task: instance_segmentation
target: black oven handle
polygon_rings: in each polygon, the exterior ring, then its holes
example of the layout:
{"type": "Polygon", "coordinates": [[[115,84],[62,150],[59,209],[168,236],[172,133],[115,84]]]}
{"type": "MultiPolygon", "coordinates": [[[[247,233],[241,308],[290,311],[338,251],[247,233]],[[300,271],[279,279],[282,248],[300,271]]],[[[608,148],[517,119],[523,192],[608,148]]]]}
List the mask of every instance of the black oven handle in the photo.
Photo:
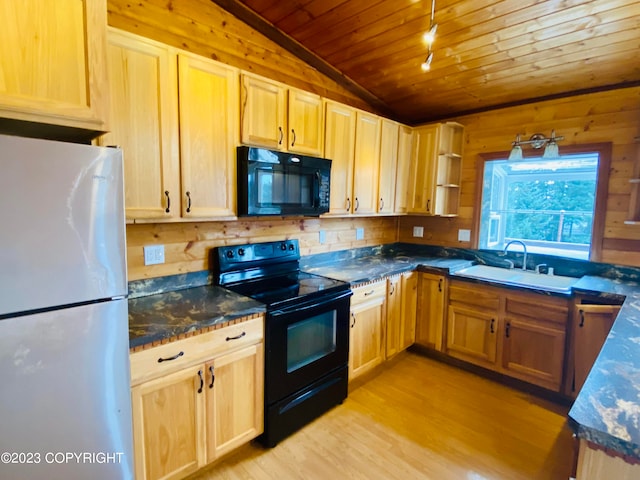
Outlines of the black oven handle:
{"type": "Polygon", "coordinates": [[[285,315],[294,312],[299,313],[320,307],[349,297],[353,294],[350,289],[344,291],[337,295],[332,295],[318,299],[314,299],[302,304],[297,304],[268,312],[272,317],[285,315]]]}

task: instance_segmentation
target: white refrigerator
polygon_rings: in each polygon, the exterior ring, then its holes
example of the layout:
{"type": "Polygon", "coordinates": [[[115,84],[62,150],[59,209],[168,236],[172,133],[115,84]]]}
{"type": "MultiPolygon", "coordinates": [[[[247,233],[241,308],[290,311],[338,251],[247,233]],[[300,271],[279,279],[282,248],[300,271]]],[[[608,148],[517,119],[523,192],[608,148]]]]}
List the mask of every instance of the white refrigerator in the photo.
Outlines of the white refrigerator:
{"type": "Polygon", "coordinates": [[[122,154],[116,149],[0,135],[0,479],[68,479],[115,480],[133,478],[133,457],[129,374],[126,257],[122,154]]]}

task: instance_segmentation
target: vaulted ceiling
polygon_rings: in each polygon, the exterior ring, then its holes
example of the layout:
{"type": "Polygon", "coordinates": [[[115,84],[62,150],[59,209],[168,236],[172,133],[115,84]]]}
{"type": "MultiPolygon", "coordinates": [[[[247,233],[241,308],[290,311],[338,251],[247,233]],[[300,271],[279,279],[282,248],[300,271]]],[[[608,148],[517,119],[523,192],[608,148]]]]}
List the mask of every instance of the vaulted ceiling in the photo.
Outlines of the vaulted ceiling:
{"type": "Polygon", "coordinates": [[[429,52],[421,36],[430,26],[432,0],[211,0],[294,53],[323,73],[338,81],[376,108],[407,124],[415,124],[498,107],[600,90],[640,85],[640,0],[436,0],[434,20],[438,25],[430,72],[423,72],[420,66],[429,52]]]}

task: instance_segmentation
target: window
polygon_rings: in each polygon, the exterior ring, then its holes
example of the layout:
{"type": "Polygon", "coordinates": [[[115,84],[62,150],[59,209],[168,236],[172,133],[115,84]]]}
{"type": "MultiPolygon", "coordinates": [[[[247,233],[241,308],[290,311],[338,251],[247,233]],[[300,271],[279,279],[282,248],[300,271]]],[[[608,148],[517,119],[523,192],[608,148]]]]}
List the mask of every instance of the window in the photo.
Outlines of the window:
{"type": "Polygon", "coordinates": [[[564,148],[561,158],[552,160],[532,157],[517,161],[506,161],[507,154],[492,154],[483,158],[484,162],[480,164],[481,176],[478,248],[502,250],[510,240],[519,240],[526,243],[528,252],[575,258],[597,260],[602,239],[604,210],[606,201],[610,152],[610,144],[601,144],[593,146],[564,148]]]}

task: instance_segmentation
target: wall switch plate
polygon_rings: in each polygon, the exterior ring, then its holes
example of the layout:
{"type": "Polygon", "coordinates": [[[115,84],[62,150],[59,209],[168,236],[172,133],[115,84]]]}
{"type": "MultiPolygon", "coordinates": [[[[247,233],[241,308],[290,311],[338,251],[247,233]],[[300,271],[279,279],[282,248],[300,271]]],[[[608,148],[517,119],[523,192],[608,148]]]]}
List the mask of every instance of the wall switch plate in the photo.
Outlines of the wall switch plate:
{"type": "Polygon", "coordinates": [[[319,233],[319,243],[322,244],[326,243],[326,231],[322,230],[320,230],[319,233]]]}
{"type": "Polygon", "coordinates": [[[357,228],[356,231],[356,240],[363,240],[364,238],[364,228],[357,228]]]}
{"type": "Polygon", "coordinates": [[[466,242],[470,241],[470,237],[471,231],[467,229],[459,229],[458,232],[458,241],[465,242],[466,242]]]}
{"type": "Polygon", "coordinates": [[[161,264],[165,263],[165,258],[164,245],[151,245],[143,247],[144,253],[144,264],[147,265],[161,264]]]}
{"type": "Polygon", "coordinates": [[[424,227],[420,226],[414,226],[413,229],[413,237],[423,237],[424,235],[424,227]]]}

